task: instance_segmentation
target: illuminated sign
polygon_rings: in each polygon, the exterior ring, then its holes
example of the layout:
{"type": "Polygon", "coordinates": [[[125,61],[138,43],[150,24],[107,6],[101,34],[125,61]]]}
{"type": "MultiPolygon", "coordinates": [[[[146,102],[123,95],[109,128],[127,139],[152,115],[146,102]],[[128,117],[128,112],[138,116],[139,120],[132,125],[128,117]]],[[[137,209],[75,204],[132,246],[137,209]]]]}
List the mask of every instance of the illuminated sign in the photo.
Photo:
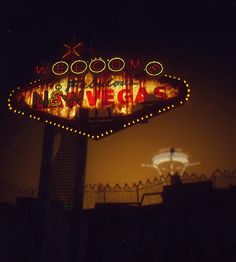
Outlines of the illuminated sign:
{"type": "Polygon", "coordinates": [[[146,122],[148,118],[153,117],[174,108],[188,100],[190,95],[190,90],[188,84],[179,78],[163,74],[163,67],[161,63],[155,60],[145,62],[138,59],[134,59],[126,60],[120,57],[115,57],[107,59],[103,58],[95,58],[90,60],[82,59],[76,49],[71,47],[64,57],[73,54],[77,55],[76,59],[69,62],[65,59],[54,62],[51,66],[48,65],[36,66],[35,72],[40,79],[32,82],[27,86],[12,91],[8,100],[8,108],[14,112],[48,124],[54,126],[95,139],[101,138],[114,132],[138,123],[146,122]],[[86,117],[82,117],[85,111],[86,117]]]}

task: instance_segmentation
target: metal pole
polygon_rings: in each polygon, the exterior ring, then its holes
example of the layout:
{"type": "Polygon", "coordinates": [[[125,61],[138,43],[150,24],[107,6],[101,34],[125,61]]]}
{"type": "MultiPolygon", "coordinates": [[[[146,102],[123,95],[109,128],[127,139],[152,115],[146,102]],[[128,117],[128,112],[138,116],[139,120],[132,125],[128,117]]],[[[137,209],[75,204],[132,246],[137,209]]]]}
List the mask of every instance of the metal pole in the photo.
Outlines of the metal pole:
{"type": "Polygon", "coordinates": [[[39,184],[38,196],[39,204],[39,215],[38,222],[37,226],[35,230],[35,237],[34,244],[32,244],[33,252],[31,261],[38,262],[44,261],[44,249],[45,225],[44,227],[45,222],[46,208],[46,203],[48,199],[48,182],[47,182],[50,171],[51,156],[53,148],[53,141],[52,137],[53,137],[54,130],[50,127],[45,126],[44,131],[43,150],[41,162],[41,166],[39,184]]]}
{"type": "Polygon", "coordinates": [[[170,150],[170,173],[172,177],[174,172],[173,171],[173,155],[175,151],[174,147],[173,149],[172,147],[170,150]]]}
{"type": "MultiPolygon", "coordinates": [[[[83,261],[82,254],[83,244],[82,246],[81,235],[82,216],[83,206],[84,195],[85,177],[86,171],[87,149],[87,144],[88,140],[86,136],[78,137],[78,167],[77,172],[75,178],[74,189],[73,204],[71,214],[71,257],[70,262],[79,262],[83,261]]],[[[88,114],[87,110],[80,110],[80,121],[87,123],[88,114]]]]}

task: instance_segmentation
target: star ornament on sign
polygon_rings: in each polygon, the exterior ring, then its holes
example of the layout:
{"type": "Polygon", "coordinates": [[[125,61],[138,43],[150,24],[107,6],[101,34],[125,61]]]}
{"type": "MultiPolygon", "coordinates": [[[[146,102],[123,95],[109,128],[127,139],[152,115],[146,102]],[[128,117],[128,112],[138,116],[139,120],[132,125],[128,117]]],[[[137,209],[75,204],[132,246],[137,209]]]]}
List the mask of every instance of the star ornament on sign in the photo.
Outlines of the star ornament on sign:
{"type": "Polygon", "coordinates": [[[70,54],[74,54],[79,57],[80,55],[79,49],[81,49],[83,45],[83,42],[81,42],[79,43],[74,46],[70,46],[66,44],[63,45],[68,49],[67,51],[63,57],[64,58],[70,55],[70,54]]]}

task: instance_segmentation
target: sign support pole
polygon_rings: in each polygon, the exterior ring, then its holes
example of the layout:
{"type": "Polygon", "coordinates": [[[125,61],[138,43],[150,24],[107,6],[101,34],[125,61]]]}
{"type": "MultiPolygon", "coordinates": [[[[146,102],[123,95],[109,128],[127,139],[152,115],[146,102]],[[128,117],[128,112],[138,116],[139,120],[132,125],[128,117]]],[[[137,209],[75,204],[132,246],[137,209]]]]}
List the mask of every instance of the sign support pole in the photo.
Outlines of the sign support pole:
{"type": "MultiPolygon", "coordinates": [[[[78,139],[78,168],[75,177],[73,203],[71,214],[71,262],[83,261],[82,255],[84,246],[82,244],[81,234],[82,218],[83,206],[84,196],[85,178],[86,170],[87,150],[87,146],[88,140],[87,136],[83,136],[78,139]]],[[[80,110],[80,121],[86,125],[88,118],[88,110],[80,110]]]]}

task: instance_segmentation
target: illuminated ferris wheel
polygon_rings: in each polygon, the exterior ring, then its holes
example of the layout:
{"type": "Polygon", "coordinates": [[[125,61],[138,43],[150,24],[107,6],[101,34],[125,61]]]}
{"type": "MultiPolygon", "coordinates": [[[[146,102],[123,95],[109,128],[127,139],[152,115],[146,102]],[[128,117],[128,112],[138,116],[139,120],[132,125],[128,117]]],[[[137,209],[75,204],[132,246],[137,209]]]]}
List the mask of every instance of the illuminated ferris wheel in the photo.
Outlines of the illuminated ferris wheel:
{"type": "Polygon", "coordinates": [[[167,174],[174,175],[177,171],[180,176],[182,176],[187,167],[198,165],[201,163],[199,162],[189,162],[188,155],[181,150],[182,149],[174,148],[164,148],[166,149],[159,150],[158,154],[155,155],[152,159],[152,164],[142,164],[143,167],[155,168],[160,176],[164,176],[169,175],[167,174]]]}

